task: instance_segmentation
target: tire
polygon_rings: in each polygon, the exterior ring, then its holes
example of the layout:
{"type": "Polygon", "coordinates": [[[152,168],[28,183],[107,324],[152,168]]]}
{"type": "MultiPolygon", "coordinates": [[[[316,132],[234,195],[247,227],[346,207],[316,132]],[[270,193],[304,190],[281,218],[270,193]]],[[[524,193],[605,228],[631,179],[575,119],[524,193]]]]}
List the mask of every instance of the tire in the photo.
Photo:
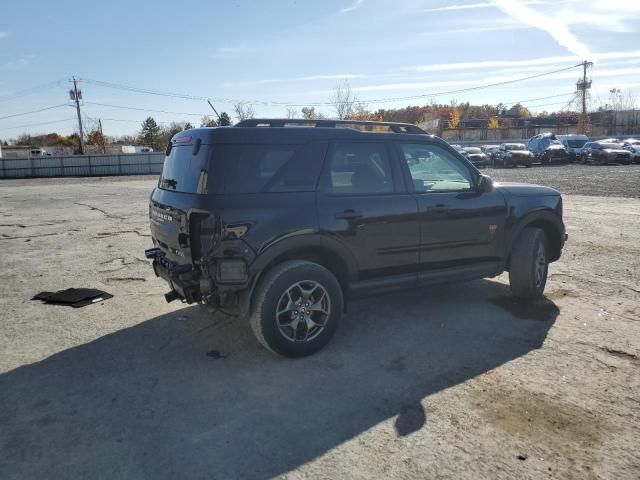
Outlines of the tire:
{"type": "Polygon", "coordinates": [[[546,283],[548,271],[548,252],[546,235],[543,230],[533,227],[527,227],[520,233],[512,250],[510,259],[509,272],[510,287],[513,295],[526,299],[537,299],[542,297],[546,283]]]}
{"type": "Polygon", "coordinates": [[[334,275],[321,265],[307,261],[286,261],[270,269],[259,282],[254,293],[250,322],[253,331],[258,341],[266,348],[277,354],[292,358],[308,356],[322,349],[333,336],[342,314],[344,303],[342,288],[334,275]],[[304,302],[305,297],[310,302],[304,302]],[[278,310],[282,311],[278,316],[278,310]]]}

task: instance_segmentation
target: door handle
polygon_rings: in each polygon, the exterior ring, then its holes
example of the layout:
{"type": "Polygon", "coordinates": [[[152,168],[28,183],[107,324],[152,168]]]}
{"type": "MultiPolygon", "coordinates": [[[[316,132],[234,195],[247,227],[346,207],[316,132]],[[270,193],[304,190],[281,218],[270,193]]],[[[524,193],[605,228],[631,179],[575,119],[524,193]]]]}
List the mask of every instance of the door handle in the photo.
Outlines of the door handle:
{"type": "Polygon", "coordinates": [[[447,205],[439,204],[432,207],[429,207],[428,210],[429,212],[438,214],[445,213],[449,208],[447,205]]]}
{"type": "Polygon", "coordinates": [[[348,210],[344,210],[343,212],[339,212],[335,214],[335,218],[338,219],[343,219],[350,220],[357,219],[363,217],[363,216],[362,212],[350,209],[348,210]]]}

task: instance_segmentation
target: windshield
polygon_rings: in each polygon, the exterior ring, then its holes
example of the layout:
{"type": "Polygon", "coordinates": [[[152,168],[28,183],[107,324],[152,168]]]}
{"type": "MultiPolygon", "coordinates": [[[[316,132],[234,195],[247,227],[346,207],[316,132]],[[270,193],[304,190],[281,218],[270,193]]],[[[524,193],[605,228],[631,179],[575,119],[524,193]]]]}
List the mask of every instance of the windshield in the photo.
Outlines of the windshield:
{"type": "Polygon", "coordinates": [[[506,150],[513,151],[518,151],[525,150],[525,145],[523,144],[506,144],[505,146],[506,150]]]}
{"type": "Polygon", "coordinates": [[[607,149],[619,149],[622,147],[618,144],[614,143],[601,143],[602,148],[607,149]]]}
{"type": "Polygon", "coordinates": [[[478,154],[482,153],[481,149],[479,148],[474,148],[471,147],[463,149],[468,153],[471,154],[478,154]]]}
{"type": "Polygon", "coordinates": [[[580,148],[584,146],[587,142],[589,140],[584,140],[578,139],[580,140],[573,139],[575,140],[565,140],[568,147],[573,148],[580,148]]]}

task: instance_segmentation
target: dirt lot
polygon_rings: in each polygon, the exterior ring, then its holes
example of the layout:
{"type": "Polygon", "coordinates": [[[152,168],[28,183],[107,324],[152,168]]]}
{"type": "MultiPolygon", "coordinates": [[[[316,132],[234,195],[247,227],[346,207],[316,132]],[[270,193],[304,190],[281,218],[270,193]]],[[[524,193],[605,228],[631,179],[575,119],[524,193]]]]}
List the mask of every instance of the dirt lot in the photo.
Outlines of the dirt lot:
{"type": "Polygon", "coordinates": [[[640,185],[640,167],[567,167],[487,171],[497,179],[533,181],[555,185],[565,192],[565,218],[570,239],[561,260],[551,266],[546,301],[525,305],[510,298],[505,277],[354,302],[330,347],[310,358],[294,361],[275,357],[258,346],[246,321],[206,314],[198,307],[164,303],[165,283],[155,278],[142,253],[150,244],[147,225],[147,198],[155,181],[150,177],[3,181],[0,187],[0,479],[229,478],[449,478],[453,479],[574,478],[637,479],[640,471],[640,185]],[[37,292],[71,287],[99,287],[116,295],[106,302],[79,309],[46,305],[28,299],[37,292]]]}

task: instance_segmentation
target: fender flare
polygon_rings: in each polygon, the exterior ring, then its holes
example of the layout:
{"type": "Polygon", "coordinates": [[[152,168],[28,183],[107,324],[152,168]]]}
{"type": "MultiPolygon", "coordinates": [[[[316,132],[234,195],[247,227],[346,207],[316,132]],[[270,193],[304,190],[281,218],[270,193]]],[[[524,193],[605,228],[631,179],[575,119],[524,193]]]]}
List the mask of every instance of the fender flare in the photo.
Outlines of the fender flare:
{"type": "Polygon", "coordinates": [[[529,213],[520,219],[510,230],[506,243],[506,252],[505,261],[509,258],[511,254],[513,246],[520,233],[527,227],[536,222],[543,222],[552,225],[555,231],[557,232],[560,244],[560,250],[564,244],[564,236],[565,228],[562,222],[555,213],[550,210],[540,210],[529,213]]]}
{"type": "Polygon", "coordinates": [[[263,273],[275,259],[293,250],[305,248],[316,249],[329,252],[342,260],[346,269],[347,283],[356,278],[358,270],[357,264],[353,255],[347,247],[337,239],[315,232],[313,233],[302,233],[290,235],[274,241],[258,252],[256,258],[249,266],[249,276],[252,280],[250,286],[241,293],[240,300],[240,308],[243,316],[249,314],[254,291],[263,273]]]}

